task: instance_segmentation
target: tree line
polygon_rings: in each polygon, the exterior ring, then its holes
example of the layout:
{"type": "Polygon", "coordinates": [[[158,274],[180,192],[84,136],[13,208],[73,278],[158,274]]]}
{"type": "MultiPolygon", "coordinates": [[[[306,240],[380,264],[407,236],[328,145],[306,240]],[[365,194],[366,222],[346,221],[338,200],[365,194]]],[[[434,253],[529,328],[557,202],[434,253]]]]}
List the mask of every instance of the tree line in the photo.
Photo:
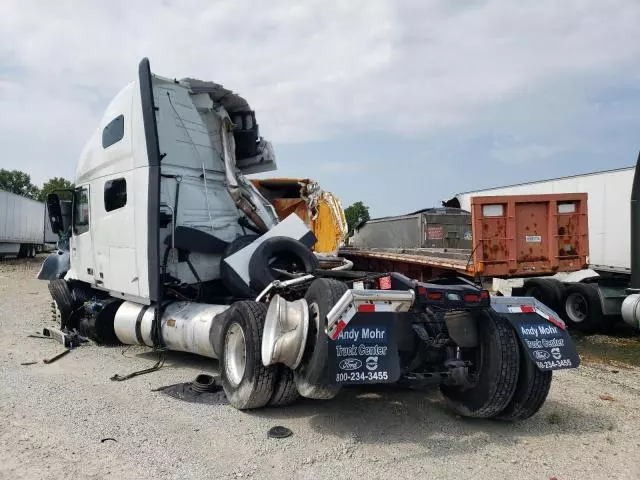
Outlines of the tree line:
{"type": "Polygon", "coordinates": [[[45,201],[48,194],[55,190],[62,189],[69,189],[74,187],[73,182],[61,177],[54,177],[43,183],[42,187],[38,187],[31,182],[31,177],[28,173],[17,170],[12,170],[0,169],[0,190],[11,192],[23,196],[40,201],[45,201]]]}

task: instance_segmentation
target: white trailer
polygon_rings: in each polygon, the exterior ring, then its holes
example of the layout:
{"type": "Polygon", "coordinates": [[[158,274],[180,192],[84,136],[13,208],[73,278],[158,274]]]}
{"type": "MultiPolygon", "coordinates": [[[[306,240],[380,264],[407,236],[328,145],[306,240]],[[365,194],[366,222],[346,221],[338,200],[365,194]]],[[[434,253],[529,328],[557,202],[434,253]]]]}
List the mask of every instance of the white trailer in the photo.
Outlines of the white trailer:
{"type": "Polygon", "coordinates": [[[7,191],[0,191],[0,258],[5,256],[32,257],[38,252],[43,251],[45,243],[55,243],[58,239],[53,233],[45,215],[45,204],[7,191]]]}
{"type": "MultiPolygon", "coordinates": [[[[472,197],[491,195],[519,195],[561,193],[588,193],[589,269],[573,273],[564,278],[526,279],[522,282],[522,288],[512,289],[515,295],[523,293],[534,296],[557,311],[572,327],[585,331],[592,331],[608,325],[623,313],[623,319],[637,329],[640,325],[636,311],[637,298],[631,286],[633,248],[637,248],[637,239],[632,238],[631,203],[636,167],[627,167],[578,175],[460,193],[446,203],[468,210],[472,197]],[[627,308],[622,307],[626,300],[627,308]]],[[[509,293],[507,288],[500,293],[509,293]]]]}

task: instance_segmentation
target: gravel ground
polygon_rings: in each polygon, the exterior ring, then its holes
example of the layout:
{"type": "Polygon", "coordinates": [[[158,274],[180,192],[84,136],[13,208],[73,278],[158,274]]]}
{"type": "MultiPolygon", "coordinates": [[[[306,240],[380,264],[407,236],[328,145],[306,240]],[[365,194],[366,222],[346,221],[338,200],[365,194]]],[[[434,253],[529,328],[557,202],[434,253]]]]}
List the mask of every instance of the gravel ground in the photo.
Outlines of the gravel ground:
{"type": "Polygon", "coordinates": [[[63,349],[53,341],[26,337],[51,323],[47,283],[34,279],[42,260],[0,260],[0,445],[0,478],[281,478],[313,479],[322,478],[470,478],[567,479],[640,478],[640,412],[640,368],[592,364],[556,374],[548,401],[537,415],[523,423],[511,424],[457,418],[445,407],[437,391],[422,393],[381,390],[346,390],[331,402],[303,401],[291,407],[244,413],[225,405],[203,405],[176,400],[151,389],[190,380],[199,372],[216,372],[217,362],[183,354],[170,354],[163,370],[122,382],[111,382],[109,376],[152,366],[156,358],[144,348],[82,346],[50,366],[41,362],[63,349]],[[266,438],[268,428],[282,424],[294,431],[294,436],[279,440],[266,438]]]}

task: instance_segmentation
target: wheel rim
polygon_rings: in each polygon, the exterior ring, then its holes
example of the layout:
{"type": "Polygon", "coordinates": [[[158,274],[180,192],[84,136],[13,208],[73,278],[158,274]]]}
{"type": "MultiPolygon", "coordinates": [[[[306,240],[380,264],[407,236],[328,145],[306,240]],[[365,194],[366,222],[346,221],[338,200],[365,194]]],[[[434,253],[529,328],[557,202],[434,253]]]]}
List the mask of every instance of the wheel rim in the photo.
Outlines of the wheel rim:
{"type": "Polygon", "coordinates": [[[228,380],[235,388],[242,382],[246,367],[246,347],[244,334],[240,325],[234,322],[229,328],[225,340],[225,347],[224,351],[225,359],[225,369],[228,380]]]}
{"type": "Polygon", "coordinates": [[[586,298],[581,294],[576,292],[571,294],[567,297],[566,304],[565,306],[567,315],[571,321],[575,323],[579,323],[583,321],[587,318],[588,314],[588,304],[586,298]]]}

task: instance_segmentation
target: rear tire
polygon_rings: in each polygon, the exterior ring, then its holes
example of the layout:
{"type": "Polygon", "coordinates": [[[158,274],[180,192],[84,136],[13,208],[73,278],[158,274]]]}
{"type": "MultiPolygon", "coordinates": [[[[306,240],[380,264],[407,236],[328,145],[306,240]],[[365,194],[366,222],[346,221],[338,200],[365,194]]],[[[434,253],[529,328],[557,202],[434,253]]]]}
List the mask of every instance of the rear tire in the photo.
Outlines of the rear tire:
{"type": "Polygon", "coordinates": [[[222,385],[230,404],[237,409],[250,409],[263,407],[268,403],[274,392],[276,377],[276,366],[265,367],[262,362],[261,353],[262,336],[267,307],[263,304],[251,301],[241,301],[233,304],[230,308],[229,315],[225,316],[221,334],[222,338],[222,353],[220,357],[220,365],[222,385]]]}
{"type": "Polygon", "coordinates": [[[591,333],[604,328],[605,321],[599,296],[596,287],[590,284],[584,283],[575,283],[570,285],[565,289],[564,298],[564,307],[566,314],[566,322],[569,328],[586,333],[591,333]]]}
{"type": "Polygon", "coordinates": [[[481,314],[485,317],[478,322],[478,331],[479,347],[471,349],[463,349],[471,361],[480,366],[478,371],[474,372],[473,386],[466,388],[460,386],[442,385],[440,389],[448,405],[459,415],[468,417],[485,418],[493,417],[506,408],[512,398],[516,388],[520,362],[517,337],[510,324],[505,319],[487,309],[481,314]]]}
{"type": "Polygon", "coordinates": [[[546,399],[550,389],[552,378],[552,371],[541,371],[529,357],[520,345],[520,369],[517,386],[511,402],[507,406],[496,418],[501,420],[510,421],[524,420],[534,415],[542,406],[546,399]]]}
{"type": "Polygon", "coordinates": [[[309,287],[305,296],[309,308],[310,322],[305,353],[300,365],[294,372],[295,383],[300,395],[309,398],[325,400],[334,398],[340,390],[340,385],[336,385],[330,381],[327,361],[328,355],[328,337],[326,331],[326,319],[328,313],[348,289],[344,283],[331,279],[320,278],[313,281],[309,287]]]}
{"type": "Polygon", "coordinates": [[[524,284],[525,296],[529,296],[535,298],[556,312],[559,316],[564,317],[563,291],[564,287],[563,283],[553,278],[535,278],[526,280],[524,284]]]}
{"type": "Polygon", "coordinates": [[[298,400],[300,396],[296,386],[292,370],[284,365],[281,364],[276,367],[278,370],[274,393],[268,403],[269,406],[286,406],[291,404],[298,400]]]}

